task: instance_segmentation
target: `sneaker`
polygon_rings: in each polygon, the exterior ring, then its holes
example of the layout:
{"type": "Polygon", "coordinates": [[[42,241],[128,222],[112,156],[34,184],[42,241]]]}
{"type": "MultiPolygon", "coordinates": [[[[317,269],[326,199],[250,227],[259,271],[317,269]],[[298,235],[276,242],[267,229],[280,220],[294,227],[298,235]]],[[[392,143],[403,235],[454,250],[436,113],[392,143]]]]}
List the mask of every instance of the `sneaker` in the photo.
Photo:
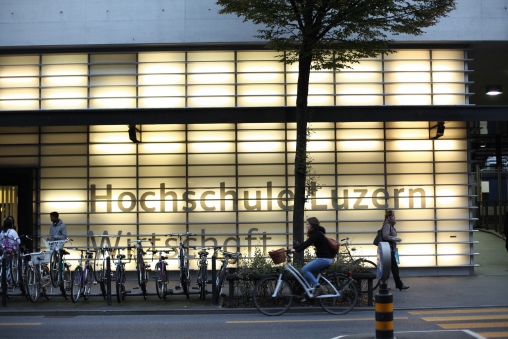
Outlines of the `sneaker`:
{"type": "Polygon", "coordinates": [[[324,294],[325,293],[324,289],[320,286],[317,286],[315,289],[313,296],[313,298],[315,298],[319,296],[324,294]]]}

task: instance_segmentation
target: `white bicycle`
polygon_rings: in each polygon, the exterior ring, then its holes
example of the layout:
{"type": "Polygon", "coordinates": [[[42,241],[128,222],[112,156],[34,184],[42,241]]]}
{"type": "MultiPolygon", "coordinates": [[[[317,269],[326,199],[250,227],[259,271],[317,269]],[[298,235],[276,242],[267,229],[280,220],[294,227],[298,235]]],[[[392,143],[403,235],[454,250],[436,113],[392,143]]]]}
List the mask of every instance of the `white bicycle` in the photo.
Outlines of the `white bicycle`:
{"type": "MultiPolygon", "coordinates": [[[[355,282],[350,275],[339,273],[325,274],[319,273],[317,279],[324,293],[315,298],[323,309],[330,314],[338,315],[347,313],[355,307],[358,299],[358,290],[355,282]]],[[[253,300],[256,307],[260,312],[266,315],[273,316],[284,314],[291,307],[294,295],[293,290],[293,286],[282,272],[277,276],[272,276],[261,279],[256,285],[253,292],[253,300]]],[[[278,251],[284,251],[287,259],[284,267],[284,271],[290,274],[302,287],[308,298],[312,298],[314,293],[315,288],[309,284],[303,276],[291,263],[291,258],[290,251],[281,249],[278,251]]],[[[281,262],[274,261],[276,264],[281,262]]]]}

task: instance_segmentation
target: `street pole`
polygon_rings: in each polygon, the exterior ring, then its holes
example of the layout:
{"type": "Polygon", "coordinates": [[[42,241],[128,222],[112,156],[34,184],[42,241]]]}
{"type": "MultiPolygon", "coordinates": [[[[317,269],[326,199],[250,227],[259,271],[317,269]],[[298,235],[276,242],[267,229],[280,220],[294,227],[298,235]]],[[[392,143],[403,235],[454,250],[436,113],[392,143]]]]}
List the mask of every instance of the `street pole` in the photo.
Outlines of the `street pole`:
{"type": "Polygon", "coordinates": [[[108,255],[107,260],[107,267],[106,271],[107,281],[107,304],[108,306],[112,306],[111,287],[111,269],[110,258],[108,255]]]}
{"type": "Polygon", "coordinates": [[[376,328],[375,332],[376,334],[375,339],[394,339],[393,308],[393,296],[389,291],[387,285],[387,281],[389,277],[391,268],[391,251],[389,243],[384,241],[379,243],[377,255],[378,265],[377,276],[381,281],[379,292],[375,296],[375,312],[376,328]]]}
{"type": "Polygon", "coordinates": [[[2,306],[5,307],[7,306],[7,261],[5,257],[5,252],[4,252],[1,263],[2,263],[1,285],[2,289],[2,306]]]}

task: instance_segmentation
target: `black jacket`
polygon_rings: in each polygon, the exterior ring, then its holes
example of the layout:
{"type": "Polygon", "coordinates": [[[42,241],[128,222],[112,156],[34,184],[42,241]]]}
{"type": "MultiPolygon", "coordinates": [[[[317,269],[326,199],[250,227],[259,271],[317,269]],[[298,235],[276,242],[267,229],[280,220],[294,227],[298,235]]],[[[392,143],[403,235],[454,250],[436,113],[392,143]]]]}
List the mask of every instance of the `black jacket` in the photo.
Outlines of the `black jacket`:
{"type": "Polygon", "coordinates": [[[334,258],[334,255],[332,254],[325,235],[326,231],[322,226],[317,226],[312,230],[308,239],[304,242],[298,246],[295,246],[294,249],[297,253],[305,250],[308,246],[314,245],[316,249],[316,254],[317,258],[334,258]]]}

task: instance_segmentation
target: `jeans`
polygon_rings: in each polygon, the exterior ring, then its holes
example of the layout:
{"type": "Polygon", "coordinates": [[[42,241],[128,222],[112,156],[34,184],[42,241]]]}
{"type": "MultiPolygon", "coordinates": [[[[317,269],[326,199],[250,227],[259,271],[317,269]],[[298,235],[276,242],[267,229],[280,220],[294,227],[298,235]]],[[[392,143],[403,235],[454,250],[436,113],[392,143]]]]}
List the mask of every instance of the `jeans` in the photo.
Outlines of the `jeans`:
{"type": "Polygon", "coordinates": [[[333,258],[317,258],[307,264],[302,268],[302,272],[304,277],[307,281],[307,282],[315,287],[319,284],[315,276],[323,269],[329,266],[333,263],[333,258]]]}

